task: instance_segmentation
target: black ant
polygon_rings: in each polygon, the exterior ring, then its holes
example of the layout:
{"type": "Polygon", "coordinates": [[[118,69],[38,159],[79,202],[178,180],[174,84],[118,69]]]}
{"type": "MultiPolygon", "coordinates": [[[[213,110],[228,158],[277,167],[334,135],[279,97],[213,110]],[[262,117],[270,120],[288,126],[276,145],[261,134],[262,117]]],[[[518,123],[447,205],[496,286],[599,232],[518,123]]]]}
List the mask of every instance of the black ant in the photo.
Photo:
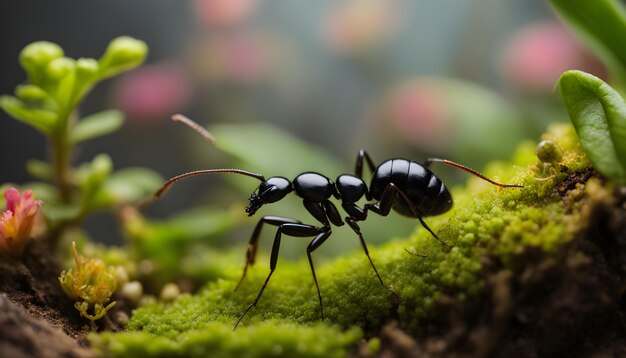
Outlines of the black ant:
{"type": "MultiPolygon", "coordinates": [[[[524,187],[516,184],[504,184],[498,183],[467,167],[444,159],[429,158],[424,165],[405,159],[399,158],[387,160],[376,166],[366,151],[360,150],[358,154],[355,169],[355,175],[342,174],[334,182],[324,175],[314,172],[304,172],[291,181],[286,178],[277,176],[266,179],[263,175],[239,169],[215,169],[194,171],[182,174],[170,179],[156,192],[155,197],[161,197],[169,187],[179,180],[198,175],[228,173],[240,174],[254,178],[261,182],[251,195],[245,211],[251,217],[262,205],[277,202],[292,192],[302,199],[304,207],[321,225],[309,225],[294,219],[275,216],[264,216],[258,222],[253,232],[247,248],[243,273],[235,289],[239,287],[245,278],[248,266],[254,264],[262,227],[265,223],[277,227],[270,258],[270,271],[256,297],[235,323],[233,330],[237,327],[245,316],[258,302],[276,268],[282,235],[313,238],[306,250],[320,304],[320,314],[323,321],[323,304],[311,254],[324,243],[332,234],[331,225],[342,226],[346,222],[359,238],[362,247],[381,285],[395,296],[401,300],[400,296],[383,282],[371,258],[366,244],[357,222],[366,220],[369,211],[386,217],[392,209],[402,215],[417,219],[442,245],[447,246],[424,222],[423,217],[439,215],[448,211],[452,206],[452,198],[449,191],[440,179],[427,168],[433,163],[442,163],[463,170],[499,187],[524,187]],[[362,178],[364,159],[370,169],[371,177],[369,189],[362,178]],[[341,206],[348,215],[343,219],[336,206],[330,200],[331,196],[341,201],[341,206]],[[362,208],[356,204],[363,197],[372,202],[365,204],[362,208]]],[[[213,143],[213,138],[208,132],[191,120],[181,115],[174,115],[172,119],[187,124],[213,143]]]]}

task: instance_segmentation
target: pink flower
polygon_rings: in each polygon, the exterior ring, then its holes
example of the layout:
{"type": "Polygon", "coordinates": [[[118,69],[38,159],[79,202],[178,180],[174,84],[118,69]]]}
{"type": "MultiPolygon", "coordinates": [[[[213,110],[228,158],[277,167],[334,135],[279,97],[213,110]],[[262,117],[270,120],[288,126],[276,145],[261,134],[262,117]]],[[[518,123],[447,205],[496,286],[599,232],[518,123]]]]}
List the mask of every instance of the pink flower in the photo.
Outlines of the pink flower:
{"type": "Polygon", "coordinates": [[[400,19],[394,7],[395,3],[387,0],[359,0],[355,1],[341,2],[328,17],[322,26],[327,41],[331,48],[340,53],[351,54],[358,54],[384,43],[393,33],[400,19]]]}
{"type": "Polygon", "coordinates": [[[417,79],[402,84],[393,90],[385,103],[384,117],[390,123],[397,133],[408,141],[420,148],[432,151],[444,151],[449,144],[451,129],[453,122],[453,114],[449,107],[444,90],[428,79],[417,79]]]}
{"type": "Polygon", "coordinates": [[[190,82],[183,70],[177,63],[161,63],[145,66],[122,77],[116,85],[116,100],[118,107],[122,109],[131,121],[135,123],[147,123],[155,119],[167,117],[183,108],[190,101],[193,91],[190,82]]]}
{"type": "Polygon", "coordinates": [[[228,27],[238,25],[244,22],[254,13],[257,4],[257,0],[197,0],[193,2],[194,8],[194,13],[203,25],[213,27],[228,27]]]}
{"type": "Polygon", "coordinates": [[[26,190],[21,198],[20,191],[14,188],[10,188],[5,191],[4,196],[6,200],[6,209],[2,214],[0,218],[0,249],[3,253],[15,256],[21,255],[26,244],[30,237],[31,232],[36,221],[39,209],[43,203],[39,200],[35,200],[32,191],[26,190]]]}
{"type": "Polygon", "coordinates": [[[272,53],[275,49],[270,37],[266,38],[258,34],[240,33],[217,36],[210,36],[202,40],[191,50],[190,57],[191,65],[197,74],[207,81],[227,81],[235,84],[246,85],[257,83],[266,78],[271,69],[273,60],[272,53]]]}
{"type": "Polygon", "coordinates": [[[506,79],[516,87],[531,92],[551,92],[557,80],[564,71],[572,69],[580,69],[604,78],[606,71],[596,58],[588,51],[579,45],[573,36],[560,24],[548,22],[532,24],[522,29],[509,40],[509,46],[505,49],[503,57],[503,69],[506,79]]]}

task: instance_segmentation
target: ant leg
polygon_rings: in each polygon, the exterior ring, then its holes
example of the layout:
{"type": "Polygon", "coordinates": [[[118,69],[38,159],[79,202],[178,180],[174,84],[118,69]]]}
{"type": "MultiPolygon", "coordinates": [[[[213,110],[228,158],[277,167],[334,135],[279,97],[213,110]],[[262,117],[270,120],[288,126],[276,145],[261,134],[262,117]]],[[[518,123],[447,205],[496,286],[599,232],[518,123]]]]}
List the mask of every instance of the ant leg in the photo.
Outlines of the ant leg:
{"type": "Polygon", "coordinates": [[[310,243],[307,248],[307,255],[317,291],[320,305],[320,311],[322,322],[324,319],[322,298],[318,283],[315,272],[314,265],[312,259],[312,252],[322,245],[330,236],[332,232],[329,228],[328,230],[321,233],[313,239],[310,243]]]}
{"type": "MultiPolygon", "coordinates": [[[[390,212],[393,205],[393,201],[395,200],[394,191],[401,192],[394,183],[390,183],[384,190],[378,203],[374,204],[366,204],[363,211],[366,217],[368,211],[372,211],[381,216],[388,216],[390,212]]],[[[417,214],[415,211],[414,213],[416,216],[417,214]]]]}
{"type": "Polygon", "coordinates": [[[422,216],[420,212],[402,190],[399,189],[394,183],[390,183],[385,189],[378,204],[366,204],[364,208],[365,213],[370,210],[382,216],[387,216],[392,208],[393,202],[397,198],[394,194],[398,194],[415,217],[420,221],[421,225],[429,231],[435,239],[437,239],[443,246],[448,246],[445,242],[438,237],[428,226],[422,218],[422,216]]]}
{"type": "Polygon", "coordinates": [[[355,174],[358,178],[362,178],[363,159],[365,158],[370,169],[370,172],[373,173],[375,166],[373,161],[369,155],[365,150],[361,149],[358,154],[356,163],[355,168],[355,174]]]}
{"type": "Polygon", "coordinates": [[[386,285],[383,281],[370,256],[369,251],[359,227],[355,219],[347,216],[346,221],[359,238],[362,247],[381,285],[390,292],[397,297],[402,301],[402,298],[392,289],[386,285]]]}
{"type": "Polygon", "coordinates": [[[444,246],[448,246],[445,242],[438,237],[429,227],[423,219],[419,216],[417,217],[423,227],[427,229],[431,234],[436,239],[444,246]]]}
{"type": "Polygon", "coordinates": [[[247,313],[258,303],[270,279],[276,268],[282,235],[283,234],[294,237],[308,237],[320,234],[325,229],[309,225],[297,223],[285,223],[280,225],[276,233],[272,248],[270,259],[270,271],[262,286],[253,302],[249,305],[243,313],[238,319],[233,328],[235,330],[247,313]]]}
{"type": "Polygon", "coordinates": [[[513,184],[504,184],[496,182],[485,176],[477,171],[470,168],[466,166],[450,161],[446,159],[434,158],[428,158],[424,164],[424,166],[428,168],[433,162],[442,163],[461,170],[476,176],[494,185],[498,186],[502,188],[507,187],[514,187],[523,188],[523,185],[513,184]]]}
{"type": "Polygon", "coordinates": [[[337,208],[331,201],[327,200],[323,202],[322,203],[323,207],[326,214],[330,222],[339,227],[344,225],[344,223],[339,212],[337,208]]]}
{"type": "Polygon", "coordinates": [[[243,281],[246,275],[247,271],[249,265],[253,265],[255,261],[255,257],[257,252],[260,235],[263,224],[268,224],[276,226],[280,226],[284,224],[291,223],[300,223],[300,221],[288,218],[281,217],[275,216],[263,216],[258,222],[253,232],[248,245],[245,259],[246,259],[243,271],[241,278],[238,283],[234,290],[235,291],[239,288],[243,281]]]}

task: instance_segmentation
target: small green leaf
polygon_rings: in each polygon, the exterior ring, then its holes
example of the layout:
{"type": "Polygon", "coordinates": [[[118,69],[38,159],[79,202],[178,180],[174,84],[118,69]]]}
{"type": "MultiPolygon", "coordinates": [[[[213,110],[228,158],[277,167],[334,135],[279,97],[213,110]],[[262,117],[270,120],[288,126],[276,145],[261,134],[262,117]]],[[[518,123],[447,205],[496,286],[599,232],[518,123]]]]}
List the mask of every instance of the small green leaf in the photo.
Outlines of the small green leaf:
{"type": "Polygon", "coordinates": [[[17,98],[12,96],[0,96],[0,107],[11,116],[16,119],[32,126],[45,133],[50,133],[56,124],[57,116],[54,112],[42,109],[34,108],[28,106],[17,98]]]}
{"type": "Polygon", "coordinates": [[[73,143],[79,143],[93,138],[111,133],[120,128],[123,123],[124,117],[122,112],[115,110],[109,110],[90,115],[84,118],[76,124],[72,133],[71,134],[71,139],[73,143]]]}
{"type": "Polygon", "coordinates": [[[563,74],[559,80],[558,84],[560,92],[571,120],[578,134],[582,145],[595,168],[605,176],[622,184],[626,183],[626,103],[617,91],[600,79],[592,75],[579,71],[568,71],[563,74]]]}
{"type": "Polygon", "coordinates": [[[16,96],[22,101],[29,103],[34,102],[38,102],[43,101],[49,98],[49,95],[41,88],[35,85],[17,85],[15,92],[16,96]]]}
{"type": "Polygon", "coordinates": [[[163,182],[163,178],[158,174],[151,170],[143,168],[128,168],[115,172],[104,184],[104,191],[117,202],[137,202],[145,198],[160,188],[163,182]]]}
{"type": "Polygon", "coordinates": [[[549,0],[559,16],[581,36],[592,49],[605,63],[616,77],[622,84],[626,84],[626,47],[623,42],[626,37],[626,12],[622,3],[617,0],[549,0]]]}
{"type": "Polygon", "coordinates": [[[91,163],[85,163],[79,168],[77,176],[81,191],[81,197],[83,210],[99,208],[107,202],[101,198],[101,189],[104,183],[111,173],[113,166],[111,158],[105,154],[99,154],[93,159],[91,163]]]}
{"type": "Polygon", "coordinates": [[[50,164],[43,161],[31,159],[26,162],[26,168],[29,174],[34,177],[38,179],[45,180],[51,180],[54,176],[53,169],[50,164]]]}
{"type": "Polygon", "coordinates": [[[41,207],[45,210],[48,205],[52,203],[60,201],[59,197],[59,193],[57,187],[52,184],[47,183],[43,182],[32,182],[21,185],[22,188],[27,189],[31,189],[34,193],[36,198],[43,201],[45,205],[41,207]]]}
{"type": "Polygon", "coordinates": [[[73,204],[51,203],[50,205],[46,204],[47,205],[42,206],[42,210],[45,216],[51,221],[71,221],[77,218],[81,215],[81,209],[79,205],[73,204]]]}

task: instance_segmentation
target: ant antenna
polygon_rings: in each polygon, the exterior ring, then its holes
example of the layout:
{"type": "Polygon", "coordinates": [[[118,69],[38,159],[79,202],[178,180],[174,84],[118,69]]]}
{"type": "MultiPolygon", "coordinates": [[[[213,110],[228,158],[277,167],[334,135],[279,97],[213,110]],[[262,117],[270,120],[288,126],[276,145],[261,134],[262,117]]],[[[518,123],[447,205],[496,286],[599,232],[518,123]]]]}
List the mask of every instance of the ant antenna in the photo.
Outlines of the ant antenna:
{"type": "MultiPolygon", "coordinates": [[[[186,173],[173,177],[163,184],[163,185],[152,197],[145,200],[140,205],[141,209],[150,204],[155,200],[165,194],[169,187],[180,180],[193,176],[209,174],[230,173],[239,174],[252,177],[261,181],[264,182],[265,180],[264,176],[260,174],[239,169],[213,169],[209,170],[199,170],[186,173]]],[[[194,121],[181,114],[175,114],[170,118],[174,121],[181,122],[190,127],[203,136],[206,140],[212,144],[216,143],[214,137],[205,129],[194,121]]]]}
{"type": "Polygon", "coordinates": [[[174,177],[168,180],[154,195],[155,198],[159,198],[166,192],[169,187],[178,181],[190,177],[200,175],[211,174],[228,173],[232,173],[244,175],[252,177],[259,180],[259,181],[264,182],[265,180],[264,176],[260,174],[239,169],[211,169],[207,170],[202,170],[194,171],[182,174],[174,177]]]}
{"type": "Polygon", "coordinates": [[[523,188],[523,185],[513,184],[504,184],[496,182],[476,171],[470,168],[460,164],[450,161],[446,159],[433,158],[429,158],[425,163],[425,167],[429,167],[431,163],[436,162],[445,164],[467,172],[480,178],[494,185],[498,186],[502,188],[509,187],[514,187],[523,188]]]}
{"type": "Polygon", "coordinates": [[[181,114],[176,114],[171,117],[171,120],[175,121],[180,122],[192,128],[206,139],[210,144],[215,144],[215,139],[210,132],[209,132],[204,128],[194,121],[185,116],[181,114]]]}

